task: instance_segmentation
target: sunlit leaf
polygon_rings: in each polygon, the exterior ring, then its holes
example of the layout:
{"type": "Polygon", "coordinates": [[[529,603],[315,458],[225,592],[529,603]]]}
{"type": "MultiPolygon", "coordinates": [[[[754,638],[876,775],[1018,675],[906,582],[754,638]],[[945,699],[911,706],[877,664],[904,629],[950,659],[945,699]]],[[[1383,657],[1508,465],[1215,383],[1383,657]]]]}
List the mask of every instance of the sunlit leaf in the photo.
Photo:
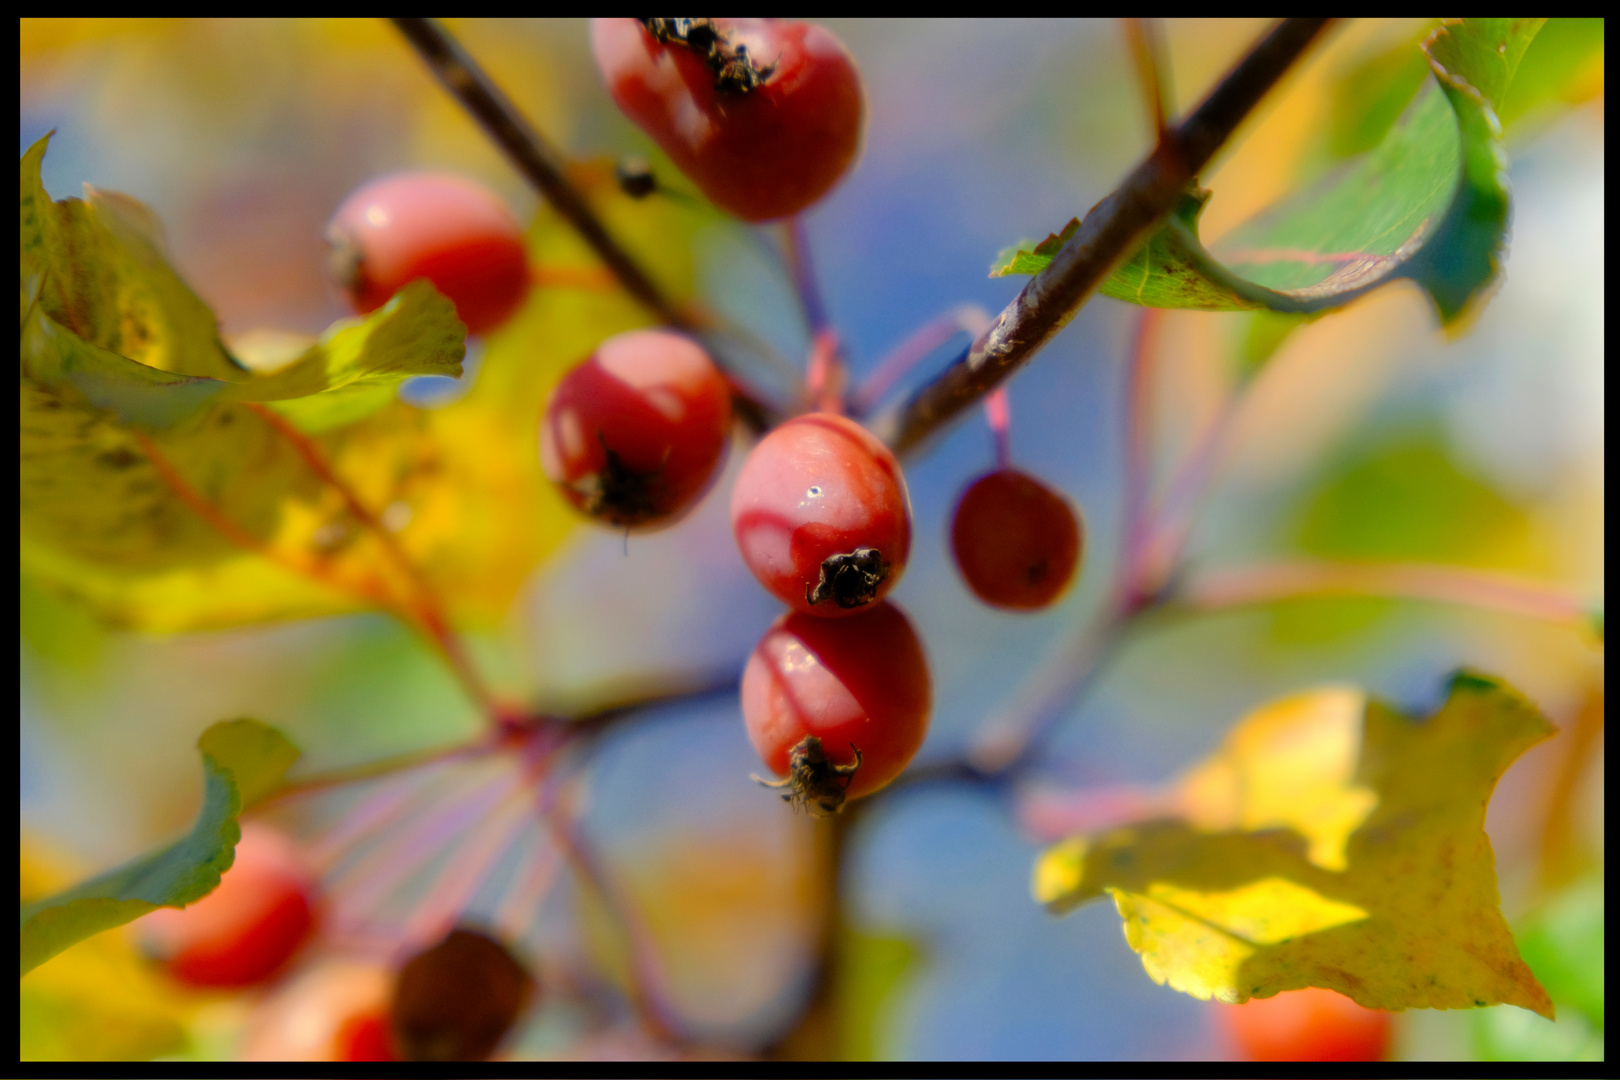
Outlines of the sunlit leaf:
{"type": "MultiPolygon", "coordinates": [[[[1498,109],[1521,56],[1544,20],[1446,20],[1423,44],[1433,77],[1373,150],[1323,181],[1287,199],[1228,235],[1213,256],[1198,239],[1197,220],[1211,193],[1200,189],[1189,193],[1162,227],[1099,288],[1102,294],[1146,306],[1222,310],[1265,308],[1279,312],[1312,313],[1334,309],[1396,278],[1412,278],[1428,292],[1445,322],[1456,320],[1497,277],[1508,224],[1508,197],[1498,109]]],[[[1073,222],[1038,246],[1002,257],[992,274],[1039,273],[1079,226],[1073,222]]],[[[1402,92],[1397,70],[1386,98],[1402,92]]],[[[1367,125],[1382,123],[1370,114],[1367,125]]]]}
{"type": "Polygon", "coordinates": [[[204,805],[190,834],[174,844],[124,866],[43,899],[21,906],[20,973],[25,974],[82,939],[133,920],[161,906],[182,907],[199,900],[218,886],[221,874],[231,866],[240,831],[237,819],[242,808],[244,790],[257,799],[275,788],[296,752],[283,736],[252,720],[236,720],[213,725],[199,740],[205,779],[204,805]]]}
{"type": "Polygon", "coordinates": [[[1529,703],[1495,680],[1463,672],[1453,679],[1448,700],[1433,716],[1417,722],[1348,690],[1319,691],[1267,706],[1239,722],[1215,755],[1183,776],[1172,797],[1179,814],[1060,842],[1037,861],[1033,887],[1036,899],[1059,913],[1106,894],[1113,896],[1129,942],[1153,979],[1194,996],[1236,1003],[1310,985],[1333,989],[1372,1009],[1459,1008],[1509,1003],[1552,1017],[1553,1004],[1520,955],[1498,905],[1493,855],[1483,825],[1491,791],[1512,760],[1554,731],[1529,703]]]}
{"type": "Polygon", "coordinates": [[[924,954],[919,945],[908,938],[849,930],[840,948],[838,970],[839,986],[836,998],[839,1008],[839,1028],[843,1042],[843,1060],[858,1061],[885,1060],[893,1057],[892,1034],[897,1022],[898,1004],[921,964],[924,954]]]}
{"type": "MultiPolygon", "coordinates": [[[[159,369],[115,352],[116,334],[87,341],[53,318],[49,294],[51,233],[28,216],[98,235],[104,203],[50,202],[36,181],[42,142],[24,159],[24,348],[21,553],[24,571],[44,588],[87,604],[109,623],[159,631],[187,630],[378,608],[419,610],[425,584],[443,612],[463,626],[503,619],[521,585],[578,520],[540,472],[538,424],[551,385],[609,334],[648,323],[649,315],[605,274],[588,247],[555,214],[541,211],[528,245],[540,284],[521,313],[488,340],[477,382],[454,405],[422,411],[398,400],[393,387],[406,376],[459,374],[462,329],[447,301],[419,282],[362,322],[345,321],[299,355],[233,369],[230,381],[159,369]],[[340,480],[347,493],[323,478],[318,465],[340,480]]],[[[587,187],[599,213],[673,297],[686,296],[692,279],[689,237],[699,217],[667,200],[632,200],[605,174],[587,187]]],[[[156,226],[127,199],[117,211],[131,236],[149,236],[156,226]]],[[[96,261],[126,250],[109,240],[84,258],[88,276],[117,281],[96,261]]],[[[214,334],[211,316],[176,329],[214,334]]],[[[111,303],[85,285],[86,309],[111,303]]]]}

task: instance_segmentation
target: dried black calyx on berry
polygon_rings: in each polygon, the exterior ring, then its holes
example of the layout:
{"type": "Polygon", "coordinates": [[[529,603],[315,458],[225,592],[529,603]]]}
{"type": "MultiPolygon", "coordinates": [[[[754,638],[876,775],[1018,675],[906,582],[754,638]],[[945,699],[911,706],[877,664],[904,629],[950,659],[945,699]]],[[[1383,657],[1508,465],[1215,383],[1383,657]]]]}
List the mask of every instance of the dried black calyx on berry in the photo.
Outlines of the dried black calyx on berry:
{"type": "Polygon", "coordinates": [[[749,54],[745,44],[731,42],[730,36],[711,19],[666,18],[639,20],[658,42],[687,48],[702,57],[714,76],[716,92],[723,94],[740,95],[751,92],[770,78],[775,69],[775,64],[757,64],[749,54]]]}
{"type": "Polygon", "coordinates": [[[807,735],[790,751],[789,774],[784,780],[770,782],[756,776],[751,777],[762,785],[781,790],[781,798],[797,810],[802,808],[813,817],[829,817],[839,812],[846,800],[846,791],[861,764],[862,756],[858,748],[850,744],[856,760],[849,765],[837,765],[826,755],[821,738],[807,735]]]}
{"type": "Polygon", "coordinates": [[[644,198],[658,190],[658,183],[649,163],[645,158],[635,157],[626,157],[615,164],[615,179],[620,189],[627,195],[636,199],[644,198]]]}
{"type": "Polygon", "coordinates": [[[868,605],[876,599],[878,588],[889,575],[890,565],[876,548],[862,547],[850,552],[830,556],[822,562],[819,579],[815,586],[807,589],[806,600],[812,606],[827,601],[832,601],[842,608],[856,608],[868,605]]]}
{"type": "Polygon", "coordinates": [[[604,436],[598,431],[598,440],[603,446],[605,462],[600,471],[577,481],[571,486],[583,499],[583,509],[593,517],[617,526],[630,527],[663,517],[664,509],[661,504],[663,467],[647,472],[628,467],[619,455],[607,446],[604,436]]]}

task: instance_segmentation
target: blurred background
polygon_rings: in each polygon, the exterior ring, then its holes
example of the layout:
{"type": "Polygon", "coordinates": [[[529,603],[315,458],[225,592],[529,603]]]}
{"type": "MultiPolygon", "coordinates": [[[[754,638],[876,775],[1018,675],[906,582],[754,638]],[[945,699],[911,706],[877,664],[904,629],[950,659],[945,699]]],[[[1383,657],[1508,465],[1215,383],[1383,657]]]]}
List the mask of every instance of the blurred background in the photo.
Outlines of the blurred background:
{"type": "MultiPolygon", "coordinates": [[[[1433,561],[1517,574],[1600,604],[1603,591],[1603,109],[1601,53],[1579,100],[1517,118],[1508,135],[1515,204],[1511,250],[1500,292],[1464,334],[1448,339],[1419,290],[1393,285],[1294,334],[1256,384],[1188,547],[1193,565],[1217,566],[1293,556],[1433,561]]],[[[20,149],[55,129],[43,179],[58,199],[89,183],[143,199],[165,223],[174,261],[234,335],[263,327],[316,333],[346,313],[325,278],[324,222],[353,187],[391,169],[431,166],[476,176],[530,217],[536,199],[393,31],[380,21],[22,20],[20,149]]],[[[870,98],[865,158],[806,223],[821,284],[857,379],[914,328],[964,302],[999,310],[1025,280],[986,277],[1000,248],[1056,229],[1097,202],[1150,146],[1151,128],[1115,21],[862,22],[830,22],[858,59],[870,98]]],[[[1509,922],[1525,917],[1557,882],[1603,866],[1602,646],[1579,628],[1439,604],[1341,599],[1289,602],[1179,622],[1132,638],[1084,699],[1063,712],[1035,780],[1066,787],[1162,781],[1209,752],[1238,717],[1274,697],[1328,684],[1354,684],[1421,715],[1439,703],[1446,674],[1465,663],[1516,685],[1567,733],[1534,748],[1503,780],[1488,817],[1509,922]],[[1597,743],[1571,768],[1567,732],[1596,709],[1597,743]],[[1548,806],[1571,807],[1566,829],[1549,841],[1548,806]]],[[[214,720],[249,714],[283,728],[319,768],[465,739],[480,720],[434,657],[380,615],[160,638],[111,632],[24,581],[21,587],[21,827],[27,840],[79,870],[123,861],[188,826],[200,794],[194,739],[214,720]]],[[[1207,1005],[1150,982],[1105,902],[1055,921],[1029,900],[1034,841],[1005,793],[940,782],[898,792],[859,821],[842,881],[859,956],[843,992],[868,1054],[909,1058],[1199,1058],[1224,1054],[1207,1005]]],[[[817,907],[832,883],[813,825],[783,813],[747,779],[758,768],[731,692],[648,708],[614,730],[590,763],[584,826],[647,918],[681,1023],[712,1045],[742,1052],[778,1037],[805,1000],[817,907]]],[[[1013,461],[1063,490],[1082,507],[1089,537],[1083,579],[1060,605],[1034,616],[1001,615],[975,602],[954,573],[944,535],[954,498],[993,458],[988,430],[974,413],[906,462],[918,539],[897,599],[925,636],[937,706],[919,765],[960,755],[973,733],[1070,649],[1108,596],[1120,542],[1125,358],[1141,309],[1098,298],[1010,386],[1013,461]]],[[[735,557],[725,510],[739,454],[693,517],[672,530],[630,539],[580,526],[528,584],[504,626],[473,641],[479,662],[503,688],[561,711],[584,710],[650,687],[730,679],[777,610],[735,557]]],[[[1420,20],[1342,26],[1270,99],[1208,174],[1204,239],[1219,235],[1334,162],[1319,128],[1357,66],[1424,31],[1420,20]]],[[[524,20],[448,24],[542,131],[577,160],[656,153],[613,106],[593,69],[584,22],[524,20]]],[[[711,215],[696,233],[697,290],[704,301],[798,360],[808,344],[792,290],[760,234],[711,215]]],[[[1173,313],[1164,318],[1154,410],[1161,475],[1194,443],[1232,383],[1232,315],[1173,313]]],[[[1262,21],[1165,23],[1176,108],[1190,106],[1264,28],[1262,21]]],[[[592,966],[592,935],[561,885],[533,918],[531,948],[560,970],[592,966]]],[[[1416,1012],[1400,1018],[1398,1051],[1407,1057],[1468,1056],[1480,1047],[1476,1016],[1416,1012]]],[[[542,1005],[518,1042],[519,1053],[578,1052],[582,1017],[558,1001],[542,1005]]],[[[199,1023],[193,1053],[231,1052],[242,1008],[221,1006],[199,1023]]],[[[338,801],[285,821],[316,832],[343,814],[338,801]]],[[[954,356],[961,339],[918,369],[911,386],[954,356]]],[[[633,1040],[602,1044],[601,1054],[652,1052],[633,1040]]],[[[423,404],[451,396],[417,385],[423,404]]]]}

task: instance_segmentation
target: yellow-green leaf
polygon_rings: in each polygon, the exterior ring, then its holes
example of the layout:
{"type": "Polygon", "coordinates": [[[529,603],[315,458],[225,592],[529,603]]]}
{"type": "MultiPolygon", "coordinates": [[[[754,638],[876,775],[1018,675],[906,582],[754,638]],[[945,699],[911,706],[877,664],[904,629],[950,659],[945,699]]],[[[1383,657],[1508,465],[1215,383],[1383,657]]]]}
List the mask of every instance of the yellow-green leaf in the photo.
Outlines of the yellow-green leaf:
{"type": "Polygon", "coordinates": [[[1176,815],[1063,841],[1042,855],[1033,873],[1035,898],[1058,913],[1109,893],[1123,920],[1126,937],[1153,979],[1200,998],[1236,1002],[1309,986],[1329,987],[1372,1009],[1459,1008],[1509,1003],[1552,1016],[1552,1002],[1521,957],[1499,908],[1492,851],[1483,826],[1490,793],[1512,760],[1554,731],[1531,704],[1495,679],[1462,672],[1453,679],[1448,700],[1433,716],[1417,722],[1349,690],[1308,693],[1259,709],[1237,725],[1214,756],[1187,772],[1173,790],[1176,815]]]}
{"type": "Polygon", "coordinates": [[[236,720],[214,725],[199,740],[205,779],[204,804],[192,832],[175,844],[49,897],[24,904],[20,910],[20,974],[25,974],[82,939],[133,920],[161,906],[184,907],[210,893],[233,862],[235,845],[240,838],[238,819],[243,801],[237,775],[239,771],[248,790],[258,798],[276,786],[295,752],[285,738],[253,720],[236,720]]]}

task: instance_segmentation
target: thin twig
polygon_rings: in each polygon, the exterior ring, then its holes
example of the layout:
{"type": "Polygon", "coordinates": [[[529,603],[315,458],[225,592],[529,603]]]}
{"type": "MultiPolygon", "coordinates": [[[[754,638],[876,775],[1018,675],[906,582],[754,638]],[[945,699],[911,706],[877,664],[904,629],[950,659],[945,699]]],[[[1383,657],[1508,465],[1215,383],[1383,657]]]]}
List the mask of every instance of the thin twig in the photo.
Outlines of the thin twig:
{"type": "Polygon", "coordinates": [[[831,327],[815,270],[807,234],[802,215],[795,215],[782,225],[781,231],[789,272],[805,319],[807,330],[812,336],[831,327]]]}
{"type": "Polygon", "coordinates": [[[694,328],[622,246],[612,236],[565,173],[563,158],[536,130],[460,44],[436,20],[425,18],[396,18],[392,21],[451,94],[466,108],[525,177],[590,246],[631,294],[667,324],[689,330],[694,328]]]}
{"type": "Polygon", "coordinates": [[[1163,139],[1168,128],[1167,111],[1170,94],[1168,67],[1163,60],[1163,43],[1155,20],[1147,18],[1123,18],[1122,22],[1141,86],[1142,94],[1154,132],[1155,142],[1163,139]]]}
{"type": "Polygon", "coordinates": [[[1171,607],[1202,612],[1314,597],[1354,596],[1433,601],[1500,611],[1536,619],[1587,627],[1588,609],[1576,598],[1555,588],[1499,574],[1444,565],[1391,563],[1373,564],[1297,562],[1201,571],[1180,585],[1168,599],[1171,607]]]}
{"type": "Polygon", "coordinates": [[[492,723],[498,724],[507,718],[509,712],[497,702],[468,656],[462,643],[450,627],[448,619],[435,591],[398,539],[358,497],[348,483],[333,470],[318,446],[278,412],[259,403],[248,403],[248,407],[259,415],[298,452],[313,473],[341,497],[348,511],[378,541],[388,558],[409,584],[413,594],[407,621],[416,626],[440,654],[469,697],[492,723]]]}
{"type": "Polygon", "coordinates": [[[1150,584],[1143,581],[1141,572],[1147,547],[1153,532],[1150,510],[1151,499],[1153,431],[1152,427],[1153,385],[1152,371],[1163,314],[1160,309],[1147,308],[1140,315],[1127,362],[1126,379],[1126,421],[1123,532],[1116,586],[1116,609],[1122,612],[1133,611],[1152,590],[1150,584]]]}
{"type": "Polygon", "coordinates": [[[1095,207],[1049,265],[1034,277],[1008,306],[988,332],[978,338],[964,358],[915,395],[895,414],[874,427],[899,452],[909,450],[982,397],[1043,348],[1072,318],[1097,287],[1168,215],[1186,188],[1263,97],[1328,25],[1330,19],[1285,19],[1261,40],[1183,123],[1167,130],[1164,138],[1113,193],[1095,207]]]}
{"type": "Polygon", "coordinates": [[[966,304],[958,307],[916,329],[887,355],[877,363],[851,398],[850,408],[853,415],[862,416],[872,411],[895,384],[900,379],[925,357],[957,334],[965,332],[974,339],[985,332],[991,324],[989,314],[976,304],[966,304]]]}

